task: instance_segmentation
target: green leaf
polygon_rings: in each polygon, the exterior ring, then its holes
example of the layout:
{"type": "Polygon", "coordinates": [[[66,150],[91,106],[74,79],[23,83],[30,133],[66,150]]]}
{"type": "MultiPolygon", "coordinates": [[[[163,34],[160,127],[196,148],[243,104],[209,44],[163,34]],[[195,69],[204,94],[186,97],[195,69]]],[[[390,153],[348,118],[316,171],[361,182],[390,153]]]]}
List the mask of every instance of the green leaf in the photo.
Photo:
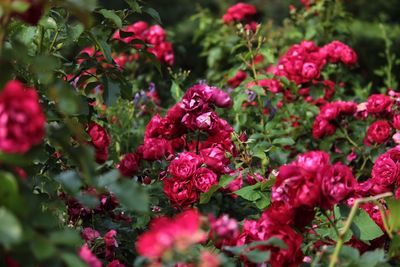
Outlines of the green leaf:
{"type": "Polygon", "coordinates": [[[355,217],[354,216],[353,222],[351,226],[351,229],[353,233],[357,238],[361,240],[366,241],[372,240],[379,237],[383,235],[382,231],[379,227],[368,214],[365,210],[360,209],[355,217]]]}
{"type": "Polygon", "coordinates": [[[394,230],[398,230],[400,227],[400,200],[396,200],[396,199],[392,197],[386,199],[386,202],[390,211],[389,216],[389,228],[394,230]]]}
{"type": "Polygon", "coordinates": [[[219,183],[220,187],[224,187],[226,186],[236,178],[239,174],[238,172],[237,174],[231,175],[222,175],[220,178],[219,183]]]}
{"type": "Polygon", "coordinates": [[[120,176],[120,174],[118,170],[114,169],[98,177],[97,182],[97,186],[99,187],[103,187],[112,184],[116,182],[120,176]]]}
{"type": "Polygon", "coordinates": [[[77,172],[73,170],[68,170],[56,176],[54,179],[63,185],[64,188],[69,191],[74,193],[79,191],[82,185],[82,182],[77,172]]]}
{"type": "Polygon", "coordinates": [[[15,178],[12,174],[4,172],[0,172],[0,205],[3,206],[3,205],[9,208],[15,203],[15,200],[18,196],[18,184],[15,178]]]}
{"type": "Polygon", "coordinates": [[[277,145],[283,145],[281,146],[291,145],[295,144],[295,140],[294,142],[293,138],[289,137],[283,137],[281,138],[277,138],[272,141],[272,144],[277,145]]]}
{"type": "Polygon", "coordinates": [[[233,110],[234,108],[235,112],[241,112],[242,106],[242,104],[246,99],[247,101],[248,95],[244,93],[241,93],[237,95],[234,99],[233,110]]]}
{"type": "Polygon", "coordinates": [[[260,188],[260,184],[258,182],[257,184],[249,186],[244,187],[234,192],[234,194],[235,194],[249,201],[255,201],[261,198],[260,192],[254,190],[260,188]]]}
{"type": "Polygon", "coordinates": [[[270,258],[271,252],[269,251],[251,250],[243,254],[246,256],[247,256],[248,260],[251,262],[260,264],[265,262],[269,260],[270,258]]]}
{"type": "Polygon", "coordinates": [[[112,10],[102,9],[98,11],[100,12],[99,13],[103,15],[106,19],[108,19],[114,23],[117,27],[118,29],[122,28],[122,22],[121,18],[112,10]]]}
{"type": "Polygon", "coordinates": [[[142,12],[140,5],[136,2],[138,1],[132,0],[124,0],[134,12],[138,13],[142,13],[142,12]]]}
{"type": "Polygon", "coordinates": [[[55,254],[56,250],[56,249],[53,244],[48,241],[50,240],[47,240],[41,237],[36,236],[31,244],[31,248],[34,255],[38,260],[43,260],[47,259],[51,257],[55,254]]]}
{"type": "Polygon", "coordinates": [[[68,267],[87,267],[87,266],[76,254],[68,253],[64,253],[60,255],[62,256],[61,257],[64,262],[65,262],[68,267]]]}
{"type": "Polygon", "coordinates": [[[16,217],[4,207],[0,207],[0,244],[4,245],[7,248],[17,243],[21,240],[22,234],[22,229],[20,223],[16,217]]]}
{"type": "Polygon", "coordinates": [[[130,180],[124,180],[118,183],[115,183],[109,186],[110,191],[113,192],[118,199],[127,209],[136,211],[141,212],[147,212],[149,207],[149,198],[147,194],[144,190],[142,186],[138,185],[136,181],[130,180]]]}
{"type": "Polygon", "coordinates": [[[213,185],[207,192],[203,193],[201,193],[200,198],[200,204],[205,204],[209,202],[212,196],[221,186],[219,185],[213,185]]]}
{"type": "Polygon", "coordinates": [[[374,267],[383,266],[380,264],[385,263],[385,253],[383,249],[377,249],[373,251],[368,251],[363,254],[359,262],[359,266],[368,267],[374,267]]]}
{"type": "Polygon", "coordinates": [[[62,245],[79,246],[82,242],[82,240],[78,232],[72,229],[65,229],[63,230],[51,233],[49,239],[53,244],[62,245]]]}
{"type": "Polygon", "coordinates": [[[158,24],[162,24],[161,19],[159,13],[154,9],[149,7],[144,9],[144,12],[150,15],[158,24]]]}
{"type": "Polygon", "coordinates": [[[175,101],[177,102],[181,101],[182,95],[183,97],[183,92],[179,86],[175,81],[172,81],[172,84],[170,89],[171,93],[172,96],[175,101]]]}
{"type": "Polygon", "coordinates": [[[120,85],[116,82],[110,79],[105,78],[105,86],[104,97],[105,103],[107,106],[111,106],[112,105],[116,102],[118,98],[121,94],[121,89],[120,85]]]}

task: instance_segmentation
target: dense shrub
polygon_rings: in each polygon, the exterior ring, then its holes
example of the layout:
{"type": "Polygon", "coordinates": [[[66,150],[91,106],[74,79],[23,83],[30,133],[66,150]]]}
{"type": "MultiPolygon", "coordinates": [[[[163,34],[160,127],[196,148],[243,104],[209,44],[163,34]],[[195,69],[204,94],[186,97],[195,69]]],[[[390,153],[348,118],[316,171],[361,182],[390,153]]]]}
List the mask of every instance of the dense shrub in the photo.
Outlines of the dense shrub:
{"type": "Polygon", "coordinates": [[[400,62],[397,57],[399,25],[384,4],[382,16],[368,25],[364,20],[365,14],[356,11],[360,1],[321,0],[283,1],[271,5],[269,11],[261,4],[200,1],[198,6],[177,0],[170,3],[178,9],[155,10],[164,3],[129,0],[106,3],[107,9],[94,1],[7,0],[0,4],[0,266],[24,266],[114,267],[133,266],[215,267],[220,266],[398,266],[400,251],[400,95],[396,73],[400,62]],[[378,42],[363,46],[364,38],[378,42]],[[184,15],[170,20],[171,13],[184,15]],[[166,28],[162,22],[164,13],[167,18],[166,28]],[[270,14],[285,7],[285,12],[270,14]]]}

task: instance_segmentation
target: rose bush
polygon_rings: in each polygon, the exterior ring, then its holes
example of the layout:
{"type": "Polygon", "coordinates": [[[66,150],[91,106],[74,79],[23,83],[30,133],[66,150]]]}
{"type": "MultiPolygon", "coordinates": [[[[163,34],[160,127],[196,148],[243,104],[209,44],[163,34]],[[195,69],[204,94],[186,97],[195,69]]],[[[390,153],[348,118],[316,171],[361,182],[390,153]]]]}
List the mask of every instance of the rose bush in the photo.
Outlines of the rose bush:
{"type": "Polygon", "coordinates": [[[350,19],[351,1],[281,1],[289,17],[280,23],[259,4],[221,1],[210,11],[201,3],[198,10],[191,3],[192,16],[184,15],[173,28],[163,23],[164,10],[155,11],[151,2],[128,0],[111,3],[91,1],[6,0],[0,3],[0,266],[24,266],[113,267],[146,266],[203,267],[234,266],[280,267],[293,266],[398,266],[400,262],[400,97],[397,73],[399,62],[395,44],[398,40],[398,24],[383,21],[366,25],[357,15],[350,19]],[[365,55],[362,31],[384,44],[382,50],[365,55]],[[381,65],[371,70],[369,62],[372,58],[381,65]],[[110,8],[115,4],[121,9],[110,8]]]}

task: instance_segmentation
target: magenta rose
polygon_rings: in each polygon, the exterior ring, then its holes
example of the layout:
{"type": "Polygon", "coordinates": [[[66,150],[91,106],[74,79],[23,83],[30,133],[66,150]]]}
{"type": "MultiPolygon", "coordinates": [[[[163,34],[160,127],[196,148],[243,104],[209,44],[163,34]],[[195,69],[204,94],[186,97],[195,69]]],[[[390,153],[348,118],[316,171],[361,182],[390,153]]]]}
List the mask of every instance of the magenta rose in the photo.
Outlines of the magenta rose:
{"type": "Polygon", "coordinates": [[[397,130],[400,130],[400,114],[397,114],[393,116],[393,120],[392,123],[393,127],[397,130]]]}
{"type": "Polygon", "coordinates": [[[191,177],[200,166],[202,164],[202,160],[201,157],[191,152],[184,152],[179,155],[179,157],[172,160],[168,168],[168,171],[170,174],[178,179],[186,179],[191,177]]]}
{"type": "Polygon", "coordinates": [[[212,132],[219,126],[218,123],[219,118],[215,112],[207,112],[198,116],[195,121],[197,129],[208,132],[212,132]]]}
{"type": "Polygon", "coordinates": [[[392,103],[390,97],[382,94],[374,94],[370,96],[369,95],[366,107],[367,108],[367,112],[371,114],[378,114],[389,111],[392,103]]]}
{"type": "Polygon", "coordinates": [[[229,164],[229,160],[225,157],[225,151],[222,146],[219,143],[218,145],[200,150],[200,154],[203,158],[205,164],[216,173],[225,173],[230,170],[229,169],[227,165],[229,164]]]}
{"type": "Polygon", "coordinates": [[[320,203],[320,184],[315,175],[311,175],[300,166],[292,164],[288,165],[284,165],[279,168],[279,173],[276,179],[276,181],[272,189],[272,201],[282,201],[287,203],[291,207],[296,208],[302,206],[314,207],[320,203]]]}
{"type": "Polygon", "coordinates": [[[194,184],[197,189],[202,192],[206,192],[214,185],[218,183],[218,178],[216,174],[214,172],[207,168],[199,168],[194,172],[193,176],[194,184]]]}
{"type": "Polygon", "coordinates": [[[393,186],[396,182],[398,183],[400,172],[400,156],[399,149],[394,148],[379,156],[375,161],[372,170],[371,174],[373,182],[383,186],[393,186]]]}
{"type": "Polygon", "coordinates": [[[45,116],[39,103],[39,98],[35,89],[25,87],[21,82],[14,80],[8,82],[0,93],[0,151],[7,153],[26,153],[32,146],[37,145],[43,140],[45,133],[45,116]]]}
{"type": "Polygon", "coordinates": [[[325,136],[327,136],[331,135],[336,131],[336,127],[327,120],[317,116],[314,122],[312,129],[312,134],[314,139],[319,139],[325,136]]]}
{"type": "Polygon", "coordinates": [[[340,109],[339,105],[335,102],[331,102],[333,103],[328,103],[321,107],[320,112],[318,116],[319,117],[329,121],[337,119],[340,113],[340,109]]]}
{"type": "Polygon", "coordinates": [[[294,163],[295,164],[301,167],[308,172],[312,172],[313,173],[319,170],[325,166],[329,164],[330,158],[329,154],[327,152],[321,151],[310,151],[298,155],[294,163]]]}
{"type": "Polygon", "coordinates": [[[301,73],[304,78],[308,80],[311,80],[319,77],[320,74],[319,69],[316,64],[308,62],[306,62],[302,67],[302,71],[301,73]]]}
{"type": "Polygon", "coordinates": [[[140,146],[138,149],[138,153],[144,160],[148,160],[152,161],[162,159],[163,157],[173,153],[173,149],[171,143],[171,142],[161,138],[146,138],[144,141],[144,145],[140,146]]]}
{"type": "Polygon", "coordinates": [[[366,135],[364,139],[364,143],[367,147],[373,144],[381,144],[385,142],[390,136],[391,132],[391,127],[389,123],[387,121],[383,120],[379,120],[370,125],[368,129],[367,130],[366,135]]]}
{"type": "Polygon", "coordinates": [[[321,185],[323,201],[322,199],[321,204],[324,208],[329,209],[334,205],[339,203],[347,198],[355,191],[355,187],[357,182],[352,173],[351,169],[347,166],[341,163],[337,163],[331,166],[327,166],[319,173],[319,177],[321,185]]]}

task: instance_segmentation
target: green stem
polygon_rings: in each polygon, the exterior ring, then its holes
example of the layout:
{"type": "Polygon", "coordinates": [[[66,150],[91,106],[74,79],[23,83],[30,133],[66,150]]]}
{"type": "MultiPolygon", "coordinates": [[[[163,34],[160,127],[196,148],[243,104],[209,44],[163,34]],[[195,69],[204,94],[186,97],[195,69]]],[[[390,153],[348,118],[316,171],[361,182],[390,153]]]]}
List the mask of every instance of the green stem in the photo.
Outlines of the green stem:
{"type": "Polygon", "coordinates": [[[355,200],[344,226],[340,232],[340,234],[333,253],[330,260],[329,265],[329,267],[335,267],[338,262],[341,249],[343,246],[344,242],[344,238],[351,225],[360,205],[361,204],[365,203],[392,196],[393,195],[391,192],[387,192],[378,195],[364,198],[360,198],[355,200]]]}
{"type": "Polygon", "coordinates": [[[321,210],[321,212],[327,219],[329,223],[334,229],[335,232],[338,238],[340,235],[339,230],[337,228],[335,223],[334,223],[326,212],[325,210],[321,210]]]}

